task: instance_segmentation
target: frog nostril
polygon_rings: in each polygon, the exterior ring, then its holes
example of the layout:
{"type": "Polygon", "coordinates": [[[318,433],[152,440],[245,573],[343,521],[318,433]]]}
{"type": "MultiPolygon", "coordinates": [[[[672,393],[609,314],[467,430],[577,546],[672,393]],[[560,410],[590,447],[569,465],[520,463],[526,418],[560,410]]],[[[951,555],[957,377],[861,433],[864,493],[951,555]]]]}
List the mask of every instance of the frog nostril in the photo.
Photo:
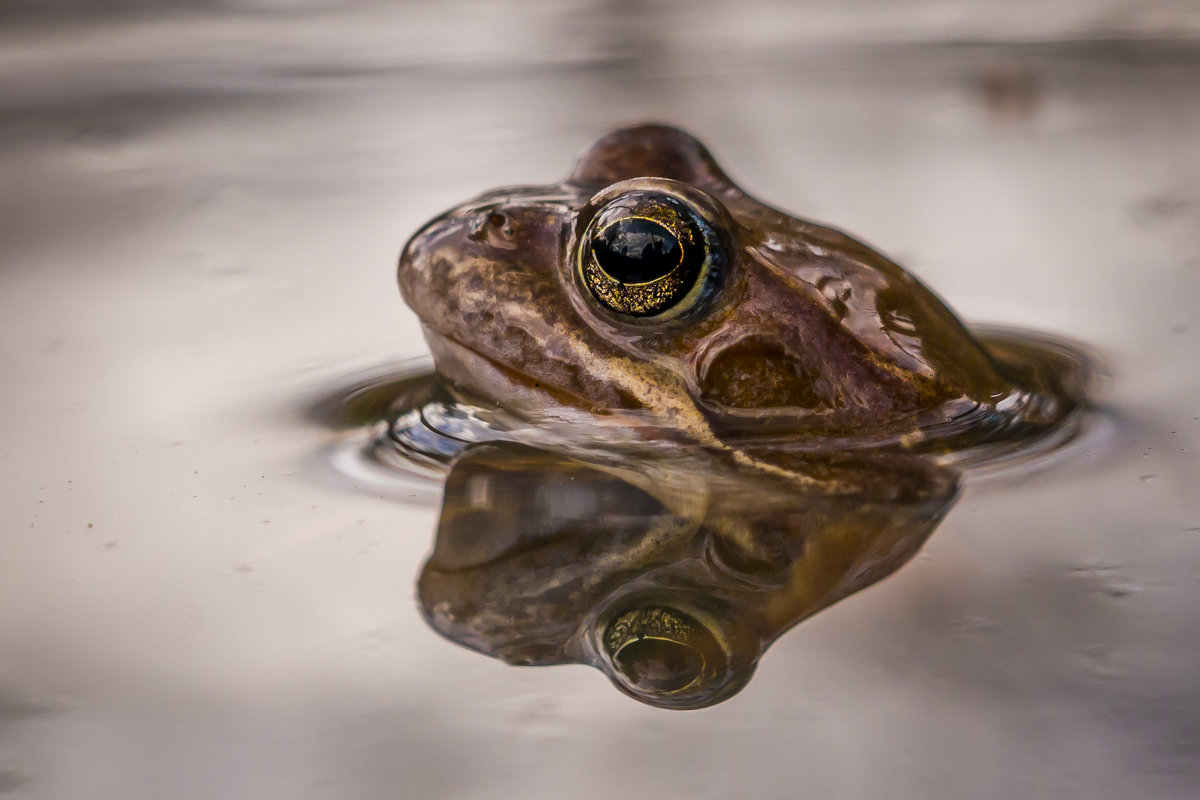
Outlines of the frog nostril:
{"type": "Polygon", "coordinates": [[[848,312],[847,304],[852,294],[852,290],[849,283],[843,279],[830,276],[824,276],[817,283],[817,288],[827,300],[837,319],[842,320],[848,312]]]}
{"type": "Polygon", "coordinates": [[[494,211],[488,215],[487,224],[494,233],[494,235],[506,240],[512,239],[514,232],[514,227],[511,218],[504,214],[496,211],[494,211]]]}
{"type": "Polygon", "coordinates": [[[474,241],[489,241],[496,242],[508,239],[513,235],[513,227],[508,216],[498,211],[493,210],[478,214],[470,220],[468,237],[474,241]]]}

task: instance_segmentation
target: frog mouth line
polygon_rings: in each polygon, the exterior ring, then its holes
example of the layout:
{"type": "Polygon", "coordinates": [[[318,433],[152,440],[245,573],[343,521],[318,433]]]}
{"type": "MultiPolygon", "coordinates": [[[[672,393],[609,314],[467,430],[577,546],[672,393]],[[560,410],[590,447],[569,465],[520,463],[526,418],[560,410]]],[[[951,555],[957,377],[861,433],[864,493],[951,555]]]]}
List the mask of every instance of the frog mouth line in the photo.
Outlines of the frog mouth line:
{"type": "MultiPolygon", "coordinates": [[[[594,416],[575,404],[563,406],[560,414],[518,416],[490,402],[476,402],[469,393],[451,389],[424,358],[420,363],[375,372],[323,397],[308,412],[321,423],[342,430],[359,428],[370,431],[368,439],[339,448],[338,471],[352,473],[357,482],[370,472],[371,482],[385,487],[392,479],[415,476],[423,484],[438,480],[458,452],[471,443],[488,440],[518,441],[573,449],[641,452],[681,446],[682,440],[650,414],[631,410],[617,415],[594,416]]],[[[834,452],[927,454],[942,464],[974,469],[986,467],[988,475],[1037,462],[1054,453],[1077,450],[1076,440],[1092,442],[1116,428],[1110,414],[1080,402],[1095,360],[1087,351],[1068,341],[996,327],[977,330],[991,353],[1008,368],[1018,368],[1033,376],[1027,383],[1037,391],[1018,393],[992,406],[973,403],[949,418],[918,420],[905,434],[848,436],[795,436],[771,433],[730,436],[724,442],[735,449],[803,455],[827,455],[834,452]],[[1039,404],[1050,409],[1036,419],[1039,404]]],[[[457,346],[514,385],[528,386],[528,378],[462,346],[457,346]]]]}
{"type": "MultiPolygon", "coordinates": [[[[745,419],[769,424],[760,432],[731,429],[720,438],[739,447],[765,447],[796,452],[829,452],[843,450],[900,449],[948,454],[1018,438],[1022,450],[1038,443],[1039,433],[1065,441],[1071,438],[1073,412],[1082,409],[1082,400],[1093,369],[1094,358],[1074,342],[998,326],[981,326],[973,328],[982,345],[1001,365],[1022,377],[1019,388],[986,404],[965,397],[955,398],[934,409],[899,416],[886,432],[840,435],[828,428],[805,431],[786,428],[787,423],[816,418],[793,409],[745,414],[745,419]],[[771,430],[772,417],[780,428],[771,430]]],[[[555,418],[596,413],[583,398],[556,387],[548,386],[450,336],[426,328],[426,336],[435,352],[441,343],[444,357],[471,374],[467,381],[454,380],[456,400],[488,408],[496,404],[479,398],[517,393],[539,395],[546,400],[542,408],[518,416],[536,421],[545,412],[555,418]],[[490,373],[485,384],[478,381],[479,373],[490,373]],[[497,384],[509,391],[496,393],[497,384]]],[[[670,432],[650,410],[619,409],[605,416],[634,422],[645,431],[670,432]]],[[[737,410],[715,409],[693,397],[696,407],[714,420],[738,421],[737,410]]],[[[978,454],[960,455],[967,463],[975,463],[978,454]]]]}
{"type": "MultiPolygon", "coordinates": [[[[504,384],[517,387],[527,392],[544,394],[562,407],[575,408],[587,408],[587,403],[583,398],[561,389],[543,384],[501,362],[450,336],[424,326],[426,339],[435,355],[443,356],[438,362],[440,373],[447,374],[446,367],[460,366],[468,372],[475,373],[471,366],[483,367],[485,372],[491,372],[501,377],[504,384]],[[447,364],[444,359],[448,356],[451,361],[447,364]]],[[[463,395],[463,399],[473,403],[492,404],[480,399],[488,396],[499,397],[505,394],[472,389],[473,380],[452,380],[455,387],[463,395]]]]}

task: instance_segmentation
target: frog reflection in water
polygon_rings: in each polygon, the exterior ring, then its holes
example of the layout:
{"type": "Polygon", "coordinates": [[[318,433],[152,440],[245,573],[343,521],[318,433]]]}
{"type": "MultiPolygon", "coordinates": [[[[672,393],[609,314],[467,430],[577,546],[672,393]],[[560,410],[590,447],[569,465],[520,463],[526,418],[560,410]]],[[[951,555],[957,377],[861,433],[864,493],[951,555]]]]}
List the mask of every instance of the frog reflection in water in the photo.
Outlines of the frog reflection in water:
{"type": "Polygon", "coordinates": [[[456,641],[515,663],[586,662],[602,667],[627,693],[663,707],[696,707],[720,701],[744,685],[764,647],[795,622],[891,572],[913,555],[951,503],[956,491],[955,455],[1035,438],[1060,425],[1078,405],[1068,379],[1013,338],[975,338],[935,295],[895,263],[842,232],[786,215],[742,193],[695,138],[673,127],[645,125],[615,131],[592,145],[562,184],[491,191],[437,218],[409,240],[399,263],[402,296],[420,318],[445,392],[464,407],[496,409],[510,421],[460,438],[486,443],[455,446],[435,548],[419,582],[421,605],[434,627],[456,641]],[[536,448],[514,432],[541,431],[536,448]]]}
{"type": "Polygon", "coordinates": [[[953,500],[957,485],[953,471],[917,460],[869,459],[804,465],[794,473],[756,470],[700,448],[624,459],[607,454],[572,455],[502,441],[468,447],[456,461],[447,481],[435,548],[419,579],[418,596],[432,626],[456,642],[516,664],[591,663],[606,671],[620,689],[652,705],[691,709],[721,701],[745,685],[765,647],[794,623],[891,573],[914,555],[953,500]],[[797,475],[820,482],[797,485],[797,475]]]}

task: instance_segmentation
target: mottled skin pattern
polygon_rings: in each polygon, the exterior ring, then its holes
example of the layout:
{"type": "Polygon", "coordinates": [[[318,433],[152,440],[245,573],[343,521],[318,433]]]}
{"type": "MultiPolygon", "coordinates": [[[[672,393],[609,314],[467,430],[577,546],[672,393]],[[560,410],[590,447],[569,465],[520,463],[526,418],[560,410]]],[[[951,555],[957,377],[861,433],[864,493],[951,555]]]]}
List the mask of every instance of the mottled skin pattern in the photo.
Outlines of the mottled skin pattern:
{"type": "Polygon", "coordinates": [[[399,261],[399,282],[404,299],[421,318],[440,373],[460,389],[527,416],[576,409],[609,417],[635,417],[709,441],[748,431],[788,432],[800,435],[905,433],[999,400],[1014,389],[988,354],[937,296],[892,261],[840,231],[790,216],[756,201],[733,183],[696,139],[672,126],[644,125],[611,132],[587,149],[566,181],[548,186],[513,188],[487,193],[435,219],[410,239],[399,261]],[[700,305],[662,319],[625,317],[600,305],[581,283],[574,265],[577,239],[596,210],[595,196],[622,192],[625,180],[634,188],[665,187],[688,198],[724,240],[727,264],[714,293],[700,305]]]}

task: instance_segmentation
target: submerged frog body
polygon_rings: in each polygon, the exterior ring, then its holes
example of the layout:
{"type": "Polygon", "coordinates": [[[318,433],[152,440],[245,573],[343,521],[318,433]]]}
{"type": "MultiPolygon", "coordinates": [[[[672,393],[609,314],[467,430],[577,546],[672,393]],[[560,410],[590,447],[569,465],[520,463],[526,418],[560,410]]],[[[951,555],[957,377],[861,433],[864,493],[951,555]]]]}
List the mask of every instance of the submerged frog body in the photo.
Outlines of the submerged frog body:
{"type": "MultiPolygon", "coordinates": [[[[706,443],[752,433],[806,437],[917,438],[940,423],[999,408],[1028,408],[1028,393],[932,292],[890,259],[840,231],[787,215],[754,199],[732,183],[697,139],[673,127],[644,125],[614,131],[587,149],[568,178],[558,184],[489,192],[433,220],[410,240],[399,261],[401,294],[421,319],[440,374],[465,395],[490,401],[525,417],[581,411],[595,418],[634,419],[706,443]]],[[[1057,418],[1064,410],[1039,404],[1038,414],[1057,418]]]]}

